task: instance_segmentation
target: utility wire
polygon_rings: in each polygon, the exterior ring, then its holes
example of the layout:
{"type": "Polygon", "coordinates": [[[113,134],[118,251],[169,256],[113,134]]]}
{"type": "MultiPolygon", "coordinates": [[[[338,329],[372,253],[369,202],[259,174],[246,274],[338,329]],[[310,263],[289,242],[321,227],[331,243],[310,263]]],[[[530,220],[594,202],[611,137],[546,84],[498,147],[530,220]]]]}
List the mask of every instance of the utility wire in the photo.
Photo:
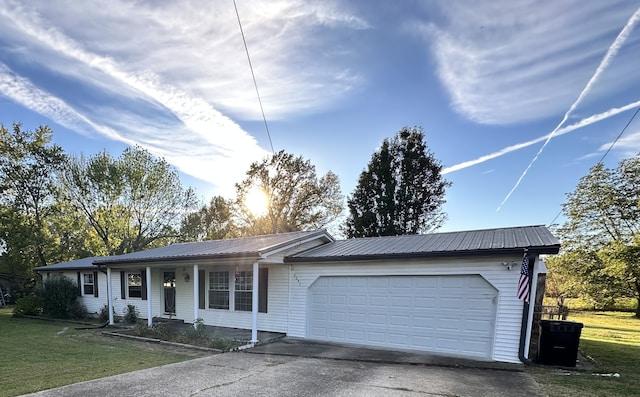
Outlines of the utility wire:
{"type": "Polygon", "coordinates": [[[236,0],[233,0],[233,2],[238,22],[243,42],[252,76],[255,89],[259,103],[260,108],[266,131],[269,141],[270,146],[273,154],[275,154],[275,152],[272,141],[268,125],[263,107],[256,80],[249,52],[244,33],[241,21],[236,3],[236,0]]]}
{"type": "MultiPolygon", "coordinates": [[[[611,144],[607,150],[596,164],[602,163],[607,156],[615,145],[626,131],[629,126],[635,118],[640,111],[640,106],[632,116],[621,131],[616,138],[611,144]]],[[[553,225],[557,219],[562,213],[562,208],[549,224],[549,226],[553,225]]]]}

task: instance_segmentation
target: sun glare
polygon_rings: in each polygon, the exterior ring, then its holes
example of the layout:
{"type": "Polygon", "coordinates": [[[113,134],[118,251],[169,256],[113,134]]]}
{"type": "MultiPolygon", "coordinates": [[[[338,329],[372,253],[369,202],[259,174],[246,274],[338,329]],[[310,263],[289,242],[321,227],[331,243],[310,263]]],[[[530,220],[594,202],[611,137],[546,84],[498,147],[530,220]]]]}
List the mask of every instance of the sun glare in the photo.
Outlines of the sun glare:
{"type": "Polygon", "coordinates": [[[261,216],[266,214],[268,206],[268,198],[265,192],[261,188],[253,187],[247,194],[245,198],[245,205],[249,210],[253,216],[261,216]]]}

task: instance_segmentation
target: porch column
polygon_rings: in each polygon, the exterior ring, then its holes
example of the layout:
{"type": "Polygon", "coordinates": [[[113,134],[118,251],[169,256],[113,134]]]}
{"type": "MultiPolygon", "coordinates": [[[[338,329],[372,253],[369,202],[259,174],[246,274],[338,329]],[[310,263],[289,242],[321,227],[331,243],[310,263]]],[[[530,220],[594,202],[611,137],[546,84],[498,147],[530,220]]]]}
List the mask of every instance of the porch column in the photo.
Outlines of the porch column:
{"type": "Polygon", "coordinates": [[[252,284],[252,332],[251,343],[258,343],[257,331],[257,327],[258,311],[259,310],[258,303],[259,291],[258,293],[259,277],[259,263],[254,261],[253,266],[252,275],[253,277],[252,284]]]}
{"type": "Polygon", "coordinates": [[[151,269],[148,265],[146,268],[146,280],[147,302],[147,324],[150,329],[152,326],[152,302],[151,273],[151,269]]]}
{"type": "Polygon", "coordinates": [[[111,272],[111,268],[107,267],[106,272],[107,270],[107,305],[108,313],[109,325],[114,325],[113,306],[113,301],[112,292],[113,290],[111,272]]]}
{"type": "Polygon", "coordinates": [[[193,294],[194,300],[193,298],[194,316],[194,326],[196,326],[196,321],[199,317],[199,269],[198,264],[193,264],[193,294]]]}

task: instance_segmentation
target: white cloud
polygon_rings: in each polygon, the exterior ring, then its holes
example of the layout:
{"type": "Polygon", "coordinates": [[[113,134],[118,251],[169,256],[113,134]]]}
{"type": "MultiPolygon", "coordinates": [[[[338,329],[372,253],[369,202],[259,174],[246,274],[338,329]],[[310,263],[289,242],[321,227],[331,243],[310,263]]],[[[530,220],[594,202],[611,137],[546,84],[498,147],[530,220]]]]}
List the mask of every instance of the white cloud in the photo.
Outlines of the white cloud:
{"type": "MultiPolygon", "coordinates": [[[[443,169],[441,173],[446,174],[464,169],[502,156],[507,154],[547,140],[551,137],[557,137],[606,119],[626,111],[634,109],[640,106],[640,100],[618,108],[614,108],[602,113],[593,115],[583,119],[575,123],[559,129],[554,133],[550,133],[531,140],[506,147],[502,149],[475,159],[456,164],[443,169]]],[[[631,144],[630,148],[634,148],[632,144],[636,138],[631,138],[628,142],[631,144]]],[[[619,140],[619,145],[625,146],[623,142],[619,140]]]]}
{"type": "MultiPolygon", "coordinates": [[[[622,153],[624,157],[632,157],[638,155],[640,152],[640,127],[636,125],[635,130],[631,132],[627,132],[616,142],[612,149],[618,151],[622,153]]],[[[609,150],[614,142],[613,141],[602,145],[598,150],[603,151],[609,150]]]]}
{"type": "Polygon", "coordinates": [[[216,187],[216,194],[232,195],[234,184],[243,178],[250,162],[260,157],[251,158],[237,153],[235,148],[208,145],[204,142],[197,142],[193,140],[191,131],[184,127],[175,126],[170,137],[165,136],[166,132],[162,127],[150,125],[136,115],[119,112],[107,115],[113,121],[111,126],[99,123],[58,98],[36,87],[29,81],[17,75],[0,62],[0,90],[6,97],[47,117],[58,124],[75,131],[86,133],[93,131],[117,141],[130,145],[140,145],[155,155],[164,158],[180,170],[199,179],[209,182],[216,187]]]}
{"type": "MultiPolygon", "coordinates": [[[[231,194],[234,183],[242,179],[250,163],[268,154],[254,138],[223,112],[238,117],[257,119],[261,117],[232,2],[197,1],[157,4],[153,3],[116,1],[106,2],[97,7],[95,3],[70,1],[46,1],[25,3],[8,0],[0,0],[0,42],[16,65],[33,67],[37,71],[20,75],[5,66],[2,72],[3,84],[14,88],[3,95],[79,133],[91,131],[131,144],[139,144],[155,154],[164,157],[182,171],[217,186],[217,193],[231,194]],[[78,97],[74,89],[79,87],[105,97],[100,99],[78,97]]],[[[335,3],[318,3],[310,7],[304,2],[292,0],[238,5],[265,109],[269,120],[329,104],[359,81],[359,75],[329,59],[324,62],[308,62],[309,55],[324,50],[325,46],[316,29],[367,29],[367,22],[340,10],[335,3]]]]}
{"type": "MultiPolygon", "coordinates": [[[[93,55],[90,65],[103,70],[119,64],[119,72],[153,81],[160,86],[170,80],[172,88],[202,99],[218,110],[236,117],[257,119],[261,117],[235,13],[232,2],[194,1],[162,4],[137,2],[109,1],[96,8],[94,3],[70,1],[27,3],[8,2],[4,9],[5,15],[23,31],[40,41],[45,40],[62,46],[61,50],[73,57],[86,53],[93,55]]],[[[237,3],[261,94],[269,120],[325,106],[360,82],[359,74],[352,72],[343,60],[353,52],[346,43],[332,40],[323,30],[362,29],[369,27],[366,22],[341,10],[336,4],[319,2],[310,5],[302,1],[289,1],[237,3]],[[318,54],[333,53],[329,59],[321,59],[318,54]],[[347,51],[338,55],[337,46],[347,51]],[[309,62],[310,57],[318,58],[316,62],[309,62]]]]}
{"type": "MultiPolygon", "coordinates": [[[[457,111],[474,121],[487,124],[506,124],[522,122],[560,114],[558,109],[567,109],[592,74],[613,40],[638,6],[630,2],[607,3],[578,1],[548,2],[542,5],[537,1],[506,1],[481,2],[451,1],[441,10],[446,17],[445,22],[420,26],[436,58],[438,74],[457,111]]],[[[609,69],[606,86],[598,87],[599,95],[607,95],[638,81],[636,53],[630,50],[619,54],[615,67],[609,69]]],[[[631,39],[637,45],[638,35],[631,39]]]]}

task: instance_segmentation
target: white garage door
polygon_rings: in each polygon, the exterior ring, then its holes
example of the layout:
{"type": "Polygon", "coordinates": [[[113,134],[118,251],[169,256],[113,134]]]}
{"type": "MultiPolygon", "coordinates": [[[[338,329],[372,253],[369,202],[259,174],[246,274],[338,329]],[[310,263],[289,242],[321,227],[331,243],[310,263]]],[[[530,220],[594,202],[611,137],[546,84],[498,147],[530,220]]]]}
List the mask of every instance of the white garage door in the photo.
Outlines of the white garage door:
{"type": "Polygon", "coordinates": [[[478,274],[458,276],[413,276],[321,277],[310,287],[308,334],[308,339],[411,350],[418,350],[458,356],[490,359],[495,325],[497,290],[478,274]]]}

